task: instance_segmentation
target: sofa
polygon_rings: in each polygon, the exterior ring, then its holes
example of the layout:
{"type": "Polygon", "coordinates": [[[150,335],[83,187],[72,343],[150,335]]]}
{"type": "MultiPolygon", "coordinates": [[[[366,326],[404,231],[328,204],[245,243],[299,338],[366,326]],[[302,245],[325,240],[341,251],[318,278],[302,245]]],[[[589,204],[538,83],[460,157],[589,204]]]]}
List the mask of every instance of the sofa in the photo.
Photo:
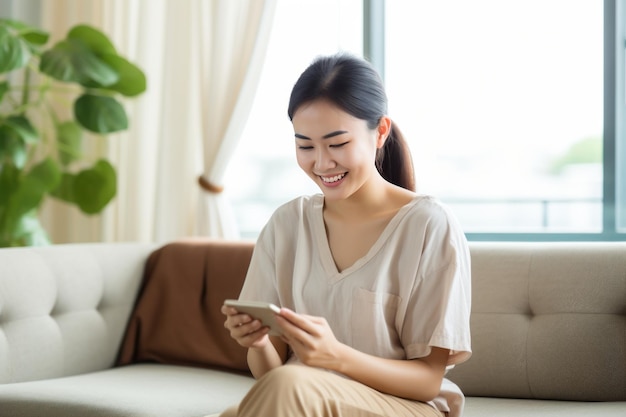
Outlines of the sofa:
{"type": "MultiPolygon", "coordinates": [[[[0,249],[0,417],[189,416],[215,415],[240,400],[254,382],[245,365],[245,351],[227,335],[219,309],[224,298],[236,298],[254,248],[254,242],[189,239],[160,245],[141,243],[91,243],[0,249]]],[[[473,299],[471,320],[473,356],[446,375],[466,393],[464,417],[568,416],[626,416],[626,242],[548,243],[503,243],[471,242],[473,299]]]]}

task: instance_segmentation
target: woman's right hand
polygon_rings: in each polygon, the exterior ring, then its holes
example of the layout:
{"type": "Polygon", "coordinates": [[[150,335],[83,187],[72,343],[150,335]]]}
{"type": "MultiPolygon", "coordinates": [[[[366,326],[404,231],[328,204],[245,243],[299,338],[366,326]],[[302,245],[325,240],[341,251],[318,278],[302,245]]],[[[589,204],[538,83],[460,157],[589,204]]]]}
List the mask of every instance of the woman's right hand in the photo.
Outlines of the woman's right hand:
{"type": "Polygon", "coordinates": [[[223,305],[220,310],[226,317],[224,327],[229,330],[230,336],[238,342],[242,346],[248,348],[257,349],[264,348],[269,342],[269,327],[263,326],[261,321],[256,319],[245,313],[240,313],[233,307],[223,305]]]}

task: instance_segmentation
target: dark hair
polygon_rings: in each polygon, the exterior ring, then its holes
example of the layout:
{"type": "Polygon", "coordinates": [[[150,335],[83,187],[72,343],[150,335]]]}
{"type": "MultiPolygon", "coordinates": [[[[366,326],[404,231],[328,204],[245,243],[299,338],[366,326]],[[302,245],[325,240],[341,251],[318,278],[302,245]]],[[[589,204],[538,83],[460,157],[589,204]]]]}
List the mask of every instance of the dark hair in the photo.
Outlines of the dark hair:
{"type": "MultiPolygon", "coordinates": [[[[290,121],[301,105],[320,99],[327,100],[351,115],[367,122],[368,129],[376,129],[381,118],[387,114],[387,98],[380,75],[368,61],[342,53],[318,58],[300,75],[292,90],[288,108],[288,114],[290,121]]],[[[384,146],[377,150],[376,166],[381,175],[389,182],[415,192],[415,181],[413,164],[409,148],[402,134],[393,121],[391,129],[384,146]]]]}

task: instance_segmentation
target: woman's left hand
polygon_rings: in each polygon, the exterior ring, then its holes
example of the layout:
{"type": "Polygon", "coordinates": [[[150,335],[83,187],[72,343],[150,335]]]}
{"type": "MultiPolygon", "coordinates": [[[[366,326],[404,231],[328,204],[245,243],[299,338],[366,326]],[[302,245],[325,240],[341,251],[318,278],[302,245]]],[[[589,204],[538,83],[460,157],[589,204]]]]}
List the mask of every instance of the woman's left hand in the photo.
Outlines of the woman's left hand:
{"type": "Polygon", "coordinates": [[[339,370],[340,360],[339,354],[343,345],[336,339],[329,325],[325,318],[300,314],[286,308],[282,308],[276,320],[283,332],[282,339],[289,344],[294,353],[302,363],[310,366],[323,368],[331,370],[339,370]]]}

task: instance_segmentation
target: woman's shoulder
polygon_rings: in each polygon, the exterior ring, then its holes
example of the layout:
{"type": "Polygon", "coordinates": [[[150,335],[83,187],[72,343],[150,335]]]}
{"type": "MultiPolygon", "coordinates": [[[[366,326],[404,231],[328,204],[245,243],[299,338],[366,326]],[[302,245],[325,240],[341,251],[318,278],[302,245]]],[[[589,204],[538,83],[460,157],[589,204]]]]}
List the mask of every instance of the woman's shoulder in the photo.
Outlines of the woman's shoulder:
{"type": "Polygon", "coordinates": [[[410,216],[420,217],[421,218],[426,217],[430,219],[439,219],[446,222],[450,216],[454,217],[454,216],[449,206],[433,195],[421,194],[416,194],[412,201],[407,204],[407,211],[410,216]]]}
{"type": "Polygon", "coordinates": [[[263,228],[259,236],[258,242],[270,247],[275,246],[279,240],[281,243],[293,242],[304,231],[315,230],[314,224],[315,224],[316,213],[321,213],[323,206],[323,195],[305,195],[294,198],[282,204],[276,208],[263,228]]]}
{"type": "Polygon", "coordinates": [[[433,232],[436,231],[447,234],[463,234],[461,224],[450,206],[435,196],[422,194],[416,196],[407,206],[406,210],[405,221],[420,226],[433,232]]]}
{"type": "Polygon", "coordinates": [[[319,194],[314,194],[312,195],[305,195],[294,198],[278,206],[272,214],[268,223],[276,225],[294,225],[301,221],[304,218],[309,218],[317,212],[323,210],[323,195],[319,194]]]}
{"type": "Polygon", "coordinates": [[[465,234],[459,221],[448,204],[431,195],[419,195],[410,203],[406,214],[403,220],[404,224],[399,228],[400,238],[410,242],[416,242],[415,236],[421,236],[421,253],[428,256],[423,259],[428,259],[428,265],[436,269],[451,262],[461,265],[468,265],[469,251],[465,234]]]}
{"type": "Polygon", "coordinates": [[[313,210],[317,207],[323,207],[323,195],[319,194],[314,194],[310,195],[304,195],[296,197],[278,206],[274,212],[274,215],[279,215],[300,214],[308,211],[313,210]]]}

